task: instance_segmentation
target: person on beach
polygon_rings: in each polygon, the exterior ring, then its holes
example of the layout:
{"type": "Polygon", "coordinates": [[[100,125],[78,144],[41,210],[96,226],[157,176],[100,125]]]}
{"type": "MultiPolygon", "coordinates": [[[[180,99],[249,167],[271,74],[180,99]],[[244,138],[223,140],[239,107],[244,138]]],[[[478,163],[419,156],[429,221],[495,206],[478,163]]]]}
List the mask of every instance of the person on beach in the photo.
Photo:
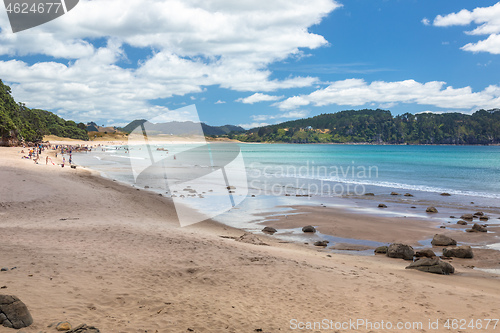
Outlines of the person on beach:
{"type": "Polygon", "coordinates": [[[61,166],[64,167],[65,165],[65,157],[63,157],[61,166]]]}
{"type": "Polygon", "coordinates": [[[50,157],[46,156],[46,165],[48,165],[48,162],[49,158],[50,157]]]}

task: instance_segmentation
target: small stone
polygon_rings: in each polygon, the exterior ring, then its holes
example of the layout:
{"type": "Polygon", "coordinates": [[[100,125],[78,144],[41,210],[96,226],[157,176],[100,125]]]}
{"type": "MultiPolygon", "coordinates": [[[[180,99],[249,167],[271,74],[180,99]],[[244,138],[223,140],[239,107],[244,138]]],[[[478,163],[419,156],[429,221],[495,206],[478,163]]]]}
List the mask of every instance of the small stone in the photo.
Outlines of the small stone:
{"type": "Polygon", "coordinates": [[[418,208],[416,206],[411,206],[410,208],[414,209],[418,208]]]}
{"type": "Polygon", "coordinates": [[[473,215],[479,216],[483,216],[484,214],[484,212],[479,211],[477,212],[473,215]]]}
{"type": "Polygon", "coordinates": [[[396,196],[397,195],[401,195],[399,193],[395,192],[391,192],[390,195],[396,196]]]}
{"type": "Polygon", "coordinates": [[[316,241],[315,243],[314,241],[314,246],[317,246],[324,247],[328,246],[329,241],[316,241]]]}
{"type": "Polygon", "coordinates": [[[388,249],[388,246],[381,246],[377,247],[374,251],[376,253],[382,254],[386,254],[388,249]]]}
{"type": "Polygon", "coordinates": [[[438,213],[438,210],[434,207],[430,206],[432,207],[428,207],[426,210],[427,213],[438,213]]]}
{"type": "Polygon", "coordinates": [[[263,228],[262,231],[262,232],[272,234],[276,233],[278,231],[274,228],[270,227],[267,226],[263,228]]]}
{"type": "Polygon", "coordinates": [[[481,216],[478,218],[482,221],[488,221],[489,219],[489,217],[485,216],[481,216]]]}
{"type": "Polygon", "coordinates": [[[486,227],[483,226],[477,223],[475,223],[472,228],[473,229],[469,229],[466,231],[473,230],[470,232],[487,232],[487,231],[486,227]]]}
{"type": "Polygon", "coordinates": [[[0,271],[6,271],[10,270],[6,267],[4,267],[0,269],[0,271]]]}
{"type": "Polygon", "coordinates": [[[387,208],[387,205],[383,204],[380,204],[379,203],[378,208],[387,208]]]}
{"type": "Polygon", "coordinates": [[[451,194],[444,192],[446,193],[442,193],[439,195],[444,196],[451,196],[451,194]]]}
{"type": "Polygon", "coordinates": [[[56,330],[61,331],[68,331],[72,329],[72,327],[70,323],[68,322],[61,322],[57,324],[56,329],[56,330]]]}
{"type": "Polygon", "coordinates": [[[464,220],[473,220],[473,218],[474,218],[472,214],[463,214],[460,218],[464,220]]]}
{"type": "Polygon", "coordinates": [[[302,231],[305,233],[315,233],[316,231],[316,230],[313,226],[309,225],[304,227],[303,226],[302,231]]]}
{"type": "Polygon", "coordinates": [[[463,220],[459,220],[457,223],[457,224],[462,225],[467,225],[467,222],[463,220]]]}
{"type": "Polygon", "coordinates": [[[415,256],[418,257],[424,257],[431,258],[436,256],[434,252],[430,249],[425,249],[417,251],[416,252],[415,256]]]}
{"type": "Polygon", "coordinates": [[[413,197],[413,195],[409,193],[405,193],[404,196],[409,197],[413,197]]]}
{"type": "Polygon", "coordinates": [[[368,196],[373,196],[376,194],[372,193],[366,193],[363,195],[368,196]]]}

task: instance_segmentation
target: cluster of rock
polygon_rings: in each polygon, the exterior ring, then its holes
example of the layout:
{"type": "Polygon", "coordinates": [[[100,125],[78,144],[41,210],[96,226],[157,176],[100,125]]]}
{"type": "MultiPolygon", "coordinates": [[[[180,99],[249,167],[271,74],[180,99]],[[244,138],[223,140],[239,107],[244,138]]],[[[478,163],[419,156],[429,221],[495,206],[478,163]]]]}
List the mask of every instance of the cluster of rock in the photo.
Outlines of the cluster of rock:
{"type": "Polygon", "coordinates": [[[454,266],[440,259],[444,258],[445,259],[454,257],[457,258],[473,258],[474,256],[471,246],[457,246],[457,242],[453,239],[443,234],[436,234],[431,242],[432,246],[440,246],[445,247],[443,250],[443,257],[438,257],[432,249],[423,249],[415,252],[413,248],[409,245],[398,243],[394,243],[387,246],[381,246],[375,249],[374,253],[382,253],[391,258],[400,258],[406,260],[412,260],[417,259],[405,268],[408,269],[414,269],[425,272],[447,275],[454,273],[454,266]]]}

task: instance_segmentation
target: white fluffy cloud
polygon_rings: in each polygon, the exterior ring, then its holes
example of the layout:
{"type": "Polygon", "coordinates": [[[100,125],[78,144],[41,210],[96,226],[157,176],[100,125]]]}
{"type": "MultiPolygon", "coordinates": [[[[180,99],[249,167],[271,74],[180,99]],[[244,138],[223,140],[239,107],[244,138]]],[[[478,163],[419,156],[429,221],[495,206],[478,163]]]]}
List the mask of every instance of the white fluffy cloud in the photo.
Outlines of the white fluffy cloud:
{"type": "Polygon", "coordinates": [[[394,105],[398,103],[414,103],[422,105],[431,105],[437,107],[449,109],[495,108],[500,104],[500,87],[492,85],[479,92],[473,92],[470,87],[456,88],[449,86],[444,82],[433,81],[425,83],[420,83],[413,80],[409,80],[392,82],[376,81],[369,83],[361,79],[349,79],[332,83],[328,87],[314,91],[310,94],[291,97],[276,104],[281,110],[293,110],[306,105],[324,106],[334,104],[352,106],[362,106],[368,103],[377,103],[394,105]]]}
{"type": "Polygon", "coordinates": [[[494,54],[500,54],[500,1],[494,5],[489,7],[478,7],[471,11],[464,9],[459,12],[446,15],[443,16],[439,15],[434,19],[433,25],[441,27],[454,26],[464,26],[473,23],[480,25],[472,30],[465,32],[470,35],[489,35],[487,39],[481,40],[476,43],[468,43],[462,47],[463,50],[475,52],[488,52],[494,54]]]}
{"type": "Polygon", "coordinates": [[[240,124],[237,126],[243,127],[245,129],[249,129],[253,128],[266,126],[270,125],[269,123],[259,122],[251,122],[253,123],[240,124]]]}
{"type": "Polygon", "coordinates": [[[279,119],[288,118],[286,119],[295,118],[302,118],[306,117],[309,113],[309,111],[305,110],[293,110],[295,111],[291,111],[278,114],[274,115],[252,115],[251,118],[255,121],[263,121],[275,119],[279,119]]]}
{"type": "Polygon", "coordinates": [[[213,85],[238,91],[267,92],[279,89],[307,87],[318,81],[312,77],[291,77],[281,80],[271,78],[272,73],[266,68],[269,64],[300,54],[306,50],[328,45],[323,36],[308,32],[309,27],[320,22],[323,18],[340,5],[333,0],[280,0],[272,1],[262,0],[244,1],[222,0],[151,0],[146,2],[138,0],[80,0],[78,6],[60,18],[35,28],[12,34],[6,15],[0,15],[0,54],[10,56],[15,60],[0,62],[1,78],[12,86],[15,97],[30,106],[57,110],[60,114],[71,116],[77,113],[83,118],[121,119],[146,113],[161,112],[162,107],[152,105],[149,101],[179,95],[202,92],[205,86],[213,85]],[[125,51],[128,45],[147,55],[131,66],[120,65],[130,57],[125,51]],[[55,58],[53,62],[45,60],[31,65],[15,58],[26,55],[41,55],[55,58]]]}
{"type": "Polygon", "coordinates": [[[285,97],[283,96],[276,96],[259,93],[256,93],[252,95],[245,98],[240,98],[235,101],[240,102],[246,104],[252,104],[260,102],[269,101],[276,101],[281,99],[285,97]]]}

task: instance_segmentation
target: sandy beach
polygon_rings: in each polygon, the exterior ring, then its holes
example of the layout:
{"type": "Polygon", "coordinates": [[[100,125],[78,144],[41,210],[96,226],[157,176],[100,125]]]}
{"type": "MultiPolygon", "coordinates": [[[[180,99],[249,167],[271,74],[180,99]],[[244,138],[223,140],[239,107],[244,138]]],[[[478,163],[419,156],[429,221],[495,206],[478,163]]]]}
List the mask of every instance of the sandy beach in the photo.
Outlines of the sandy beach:
{"type": "MultiPolygon", "coordinates": [[[[309,245],[289,243],[270,236],[257,235],[266,246],[236,241],[244,232],[209,220],[186,228],[180,228],[171,199],[103,178],[88,169],[45,165],[45,152],[39,164],[21,158],[21,148],[0,148],[0,266],[10,270],[0,273],[1,294],[17,295],[28,307],[35,321],[21,332],[57,332],[51,324],[67,320],[74,326],[84,323],[108,332],[352,332],[352,326],[335,327],[335,323],[356,322],[359,332],[494,332],[500,328],[450,330],[444,326],[447,320],[482,320],[499,318],[500,308],[500,284],[498,275],[471,269],[478,261],[491,259],[489,253],[472,260],[452,259],[457,274],[445,276],[404,269],[410,262],[379,255],[370,257],[333,253],[309,245]],[[376,329],[382,321],[394,325],[392,329],[376,329]],[[333,323],[332,327],[312,327],[314,322],[327,323],[333,323]],[[398,322],[415,328],[395,329],[398,322]],[[437,326],[428,325],[437,321],[437,326]]],[[[334,215],[333,231],[344,238],[357,234],[360,239],[378,239],[384,242],[412,242],[438,230],[432,222],[417,227],[409,221],[402,226],[393,219],[353,215],[332,209],[303,207],[310,210],[307,219],[299,215],[286,220],[286,226],[322,225],[334,215]]],[[[1,326],[0,333],[15,331],[1,326]]],[[[462,241],[460,233],[456,231],[457,240],[462,241]]],[[[280,228],[279,220],[274,226],[280,228]]]]}

